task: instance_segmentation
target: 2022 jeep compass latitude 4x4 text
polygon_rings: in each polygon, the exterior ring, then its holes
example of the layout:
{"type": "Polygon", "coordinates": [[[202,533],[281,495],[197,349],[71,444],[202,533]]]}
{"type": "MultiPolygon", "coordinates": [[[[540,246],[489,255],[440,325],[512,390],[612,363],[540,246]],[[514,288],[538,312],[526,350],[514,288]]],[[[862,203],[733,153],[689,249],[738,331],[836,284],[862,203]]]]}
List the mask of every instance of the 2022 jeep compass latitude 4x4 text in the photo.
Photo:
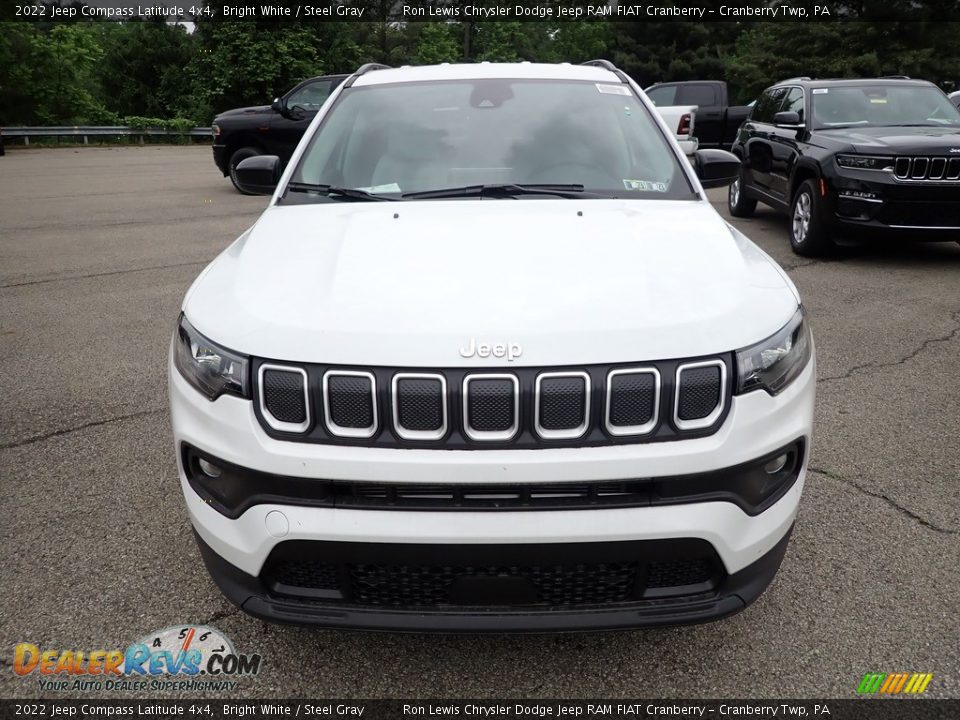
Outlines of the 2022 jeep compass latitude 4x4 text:
{"type": "Polygon", "coordinates": [[[641,90],[609,62],[581,65],[485,64],[393,69],[365,66],[345,81],[322,107],[281,177],[277,158],[251,157],[236,169],[247,190],[274,193],[261,218],[205,269],[185,297],[171,351],[169,381],[173,429],[182,488],[204,562],[226,596],[250,614],[277,621],[369,629],[503,632],[618,628],[704,621],[738,612],[760,595],[781,564],[798,508],[810,449],[815,381],[813,341],[795,288],[773,261],[715,213],[702,188],[726,185],[738,174],[737,160],[721,150],[700,151],[689,163],[641,90]]]}

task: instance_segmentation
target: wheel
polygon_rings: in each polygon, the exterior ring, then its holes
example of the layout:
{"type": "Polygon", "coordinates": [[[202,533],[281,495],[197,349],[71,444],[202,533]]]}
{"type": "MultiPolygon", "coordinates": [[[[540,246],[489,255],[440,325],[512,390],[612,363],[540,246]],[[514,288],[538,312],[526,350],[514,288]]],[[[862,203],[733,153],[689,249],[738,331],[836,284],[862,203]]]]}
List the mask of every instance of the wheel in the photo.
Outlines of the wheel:
{"type": "Polygon", "coordinates": [[[257,148],[251,147],[243,147],[233,152],[229,161],[229,175],[232,182],[237,191],[243,194],[248,195],[254,194],[243,190],[238,183],[236,175],[236,167],[242,160],[262,154],[257,148]]]}
{"type": "Polygon", "coordinates": [[[749,217],[754,214],[757,204],[756,200],[747,197],[744,191],[743,170],[741,166],[737,179],[729,186],[728,193],[728,209],[731,215],[735,217],[749,217]]]}
{"type": "Polygon", "coordinates": [[[808,179],[801,184],[794,195],[790,210],[790,223],[789,227],[791,247],[796,254],[804,256],[816,256],[830,253],[835,247],[827,229],[816,180],[808,179]]]}

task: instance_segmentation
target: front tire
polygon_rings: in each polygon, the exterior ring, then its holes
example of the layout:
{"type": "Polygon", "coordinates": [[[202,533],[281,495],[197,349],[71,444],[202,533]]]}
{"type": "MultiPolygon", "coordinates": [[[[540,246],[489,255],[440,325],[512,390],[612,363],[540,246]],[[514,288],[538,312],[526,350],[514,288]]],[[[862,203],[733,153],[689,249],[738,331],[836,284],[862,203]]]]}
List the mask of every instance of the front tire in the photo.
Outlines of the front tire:
{"type": "Polygon", "coordinates": [[[257,148],[251,147],[243,147],[233,152],[229,161],[229,176],[236,190],[242,194],[249,195],[253,194],[242,189],[238,183],[236,172],[236,166],[242,161],[250,157],[253,157],[261,154],[257,148]]]}
{"type": "Polygon", "coordinates": [[[744,191],[744,174],[741,166],[737,179],[729,186],[728,193],[728,210],[732,216],[742,218],[750,217],[754,214],[757,204],[756,200],[747,197],[744,191]]]}
{"type": "Polygon", "coordinates": [[[798,255],[812,257],[828,254],[836,248],[827,229],[822,205],[816,181],[811,178],[802,183],[795,193],[790,209],[789,223],[790,240],[793,251],[798,255]]]}

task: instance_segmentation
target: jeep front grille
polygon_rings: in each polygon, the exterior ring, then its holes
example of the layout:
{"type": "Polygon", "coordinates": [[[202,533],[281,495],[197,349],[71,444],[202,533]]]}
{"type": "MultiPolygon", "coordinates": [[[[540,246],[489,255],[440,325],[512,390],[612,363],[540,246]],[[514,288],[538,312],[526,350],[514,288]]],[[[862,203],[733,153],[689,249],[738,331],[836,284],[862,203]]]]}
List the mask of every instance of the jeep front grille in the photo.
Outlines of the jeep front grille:
{"type": "Polygon", "coordinates": [[[897,180],[909,182],[916,181],[945,182],[960,182],[960,157],[929,156],[901,157],[896,158],[894,170],[894,174],[897,180]]]}
{"type": "Polygon", "coordinates": [[[476,369],[338,368],[313,365],[283,366],[263,362],[256,368],[257,394],[256,412],[267,433],[285,440],[322,443],[360,444],[375,447],[442,447],[446,449],[510,448],[523,449],[570,445],[584,446],[669,440],[709,435],[719,427],[728,411],[733,361],[731,354],[708,359],[660,361],[634,365],[557,368],[476,369]]]}

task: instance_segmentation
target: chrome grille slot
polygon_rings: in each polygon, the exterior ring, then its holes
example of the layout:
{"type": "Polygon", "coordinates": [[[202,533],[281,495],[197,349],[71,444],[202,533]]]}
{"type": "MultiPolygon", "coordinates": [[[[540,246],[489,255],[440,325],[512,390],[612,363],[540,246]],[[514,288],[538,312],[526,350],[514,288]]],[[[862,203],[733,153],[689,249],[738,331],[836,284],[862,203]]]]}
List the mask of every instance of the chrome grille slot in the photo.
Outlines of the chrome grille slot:
{"type": "Polygon", "coordinates": [[[442,375],[430,373],[397,373],[392,380],[391,400],[394,429],[401,438],[413,440],[436,440],[442,438],[448,430],[446,378],[442,375]]]}
{"type": "Polygon", "coordinates": [[[376,433],[378,424],[376,396],[376,381],[373,373],[358,371],[332,370],[326,372],[323,377],[323,401],[326,428],[332,435],[349,438],[370,438],[376,433]]]}
{"type": "Polygon", "coordinates": [[[679,429],[693,429],[711,426],[723,410],[725,396],[726,374],[726,365],[718,360],[683,364],[677,368],[675,384],[676,388],[674,404],[674,422],[679,429]]]}
{"type": "Polygon", "coordinates": [[[511,439],[517,432],[519,425],[519,382],[516,376],[511,374],[472,374],[465,377],[463,383],[463,424],[465,434],[471,439],[481,441],[503,441],[511,439]]]}
{"type": "Polygon", "coordinates": [[[911,176],[911,179],[924,179],[927,173],[929,162],[928,158],[924,157],[918,157],[913,159],[911,176]]]}
{"type": "Polygon", "coordinates": [[[307,388],[307,374],[302,368],[265,364],[259,368],[259,396],[260,410],[267,423],[273,428],[280,431],[302,433],[309,427],[310,421],[307,388]]]}
{"type": "Polygon", "coordinates": [[[611,370],[607,377],[605,425],[608,432],[613,436],[640,435],[648,433],[654,429],[658,421],[661,383],[660,373],[656,368],[645,367],[611,370]]]}
{"type": "Polygon", "coordinates": [[[960,180],[960,158],[950,158],[948,164],[946,175],[946,179],[951,180],[960,180]]]}
{"type": "Polygon", "coordinates": [[[931,158],[928,175],[928,178],[934,180],[943,178],[946,167],[946,158],[940,157],[931,158]]]}
{"type": "Polygon", "coordinates": [[[590,376],[584,372],[556,372],[538,374],[535,386],[535,425],[537,433],[545,439],[569,439],[580,437],[587,430],[590,411],[590,376]]]}

